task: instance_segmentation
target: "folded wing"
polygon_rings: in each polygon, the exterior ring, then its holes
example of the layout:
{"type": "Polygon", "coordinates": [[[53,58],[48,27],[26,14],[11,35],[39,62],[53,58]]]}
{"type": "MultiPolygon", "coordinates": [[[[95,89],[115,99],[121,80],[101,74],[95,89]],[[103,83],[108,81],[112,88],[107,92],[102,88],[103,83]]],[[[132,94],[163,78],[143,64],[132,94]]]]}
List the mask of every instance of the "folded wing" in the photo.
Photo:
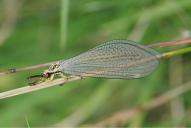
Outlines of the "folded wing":
{"type": "Polygon", "coordinates": [[[119,78],[123,79],[138,78],[146,76],[153,72],[157,67],[159,65],[159,61],[156,56],[158,55],[158,53],[152,49],[145,46],[143,46],[132,41],[126,40],[114,40],[105,43],[77,56],[62,62],[61,63],[62,68],[61,66],[63,72],[67,74],[83,76],[101,77],[110,78],[119,78]]]}

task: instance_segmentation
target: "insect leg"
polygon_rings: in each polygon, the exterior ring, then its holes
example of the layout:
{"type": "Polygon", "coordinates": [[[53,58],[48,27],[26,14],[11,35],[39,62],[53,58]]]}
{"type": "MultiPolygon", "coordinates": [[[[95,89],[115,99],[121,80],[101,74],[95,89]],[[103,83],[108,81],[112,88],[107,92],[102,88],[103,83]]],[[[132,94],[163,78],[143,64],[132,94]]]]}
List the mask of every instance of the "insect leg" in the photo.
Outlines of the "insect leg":
{"type": "MultiPolygon", "coordinates": [[[[66,81],[67,81],[68,77],[66,76],[61,72],[57,72],[56,75],[62,78],[66,81]]],[[[63,84],[58,85],[61,86],[63,86],[63,84]]]]}

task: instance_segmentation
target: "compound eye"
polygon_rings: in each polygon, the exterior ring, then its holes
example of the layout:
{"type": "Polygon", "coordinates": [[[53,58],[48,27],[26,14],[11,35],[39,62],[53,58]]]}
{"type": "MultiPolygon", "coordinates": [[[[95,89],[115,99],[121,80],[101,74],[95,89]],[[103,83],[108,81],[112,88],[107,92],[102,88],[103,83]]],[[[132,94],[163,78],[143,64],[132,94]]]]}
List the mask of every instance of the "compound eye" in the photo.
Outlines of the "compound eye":
{"type": "Polygon", "coordinates": [[[49,71],[53,71],[59,67],[59,64],[57,63],[52,65],[51,65],[49,69],[49,71]]]}
{"type": "Polygon", "coordinates": [[[50,71],[51,69],[51,71],[55,69],[55,65],[51,65],[49,68],[50,71]]]}

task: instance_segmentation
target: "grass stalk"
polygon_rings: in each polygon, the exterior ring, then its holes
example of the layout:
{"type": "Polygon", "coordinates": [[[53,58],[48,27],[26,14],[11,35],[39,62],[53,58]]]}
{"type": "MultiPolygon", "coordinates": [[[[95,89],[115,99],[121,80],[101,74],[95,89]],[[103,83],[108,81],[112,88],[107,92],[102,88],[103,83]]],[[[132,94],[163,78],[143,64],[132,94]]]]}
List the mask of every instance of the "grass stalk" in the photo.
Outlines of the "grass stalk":
{"type": "MultiPolygon", "coordinates": [[[[27,86],[16,89],[15,89],[8,91],[0,93],[0,99],[4,99],[5,98],[14,96],[30,92],[42,89],[53,86],[66,83],[67,82],[68,82],[81,79],[81,77],[75,76],[73,77],[72,77],[68,79],[67,80],[62,78],[53,80],[53,81],[44,82],[39,84],[37,84],[34,86],[27,86]]],[[[156,57],[158,58],[168,58],[173,56],[182,54],[186,53],[191,52],[191,47],[187,47],[189,48],[185,48],[181,49],[168,52],[162,54],[158,54],[160,55],[156,57]]],[[[142,60],[138,63],[144,63],[142,62],[149,61],[151,59],[153,59],[153,56],[152,58],[144,59],[146,60],[142,60]]],[[[126,66],[131,66],[135,64],[136,63],[130,63],[132,64],[126,66]]]]}
{"type": "Polygon", "coordinates": [[[68,20],[69,6],[69,0],[61,0],[61,16],[60,25],[61,23],[60,32],[61,30],[60,35],[60,48],[62,52],[64,49],[65,49],[67,40],[67,36],[68,30],[67,32],[68,26],[68,20]]]}
{"type": "MultiPolygon", "coordinates": [[[[0,76],[8,74],[11,74],[19,72],[32,70],[40,68],[49,66],[54,63],[59,61],[51,61],[53,62],[49,62],[47,63],[34,65],[21,68],[16,68],[18,69],[13,68],[6,70],[0,71],[0,76]]],[[[177,41],[161,42],[153,44],[145,45],[148,47],[153,47],[151,48],[160,47],[167,47],[179,45],[186,44],[190,44],[191,42],[191,40],[177,40],[177,41]]],[[[178,50],[173,51],[166,53],[163,54],[164,57],[172,56],[186,53],[191,51],[191,48],[187,47],[189,48],[186,48],[178,50]]]]}

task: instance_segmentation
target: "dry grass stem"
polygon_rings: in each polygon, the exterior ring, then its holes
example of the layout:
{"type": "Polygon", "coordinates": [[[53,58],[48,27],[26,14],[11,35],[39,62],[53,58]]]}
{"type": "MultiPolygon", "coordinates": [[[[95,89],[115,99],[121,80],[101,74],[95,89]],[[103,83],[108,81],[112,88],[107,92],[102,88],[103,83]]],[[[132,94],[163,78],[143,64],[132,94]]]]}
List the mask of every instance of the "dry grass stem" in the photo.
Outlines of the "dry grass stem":
{"type": "MultiPolygon", "coordinates": [[[[6,98],[9,97],[14,96],[25,93],[41,89],[56,85],[71,81],[76,80],[81,78],[78,77],[71,77],[66,81],[63,79],[59,79],[51,81],[38,84],[34,86],[28,86],[12,90],[1,93],[0,94],[0,99],[6,98]]],[[[158,56],[152,57],[151,57],[141,60],[125,65],[124,66],[128,67],[132,66],[136,64],[143,63],[149,61],[153,59],[160,58],[164,58],[169,57],[175,55],[186,53],[191,51],[191,48],[186,48],[184,49],[176,50],[172,51],[157,55],[158,56]]],[[[53,63],[58,62],[56,61],[52,62],[51,62],[43,64],[36,65],[22,68],[16,69],[12,69],[5,71],[0,72],[0,75],[3,75],[18,72],[29,70],[36,69],[38,68],[47,66],[53,63]]]]}
{"type": "Polygon", "coordinates": [[[2,99],[15,96],[18,95],[30,92],[35,91],[46,88],[51,87],[57,85],[64,84],[64,83],[73,81],[81,79],[81,77],[74,76],[76,77],[69,77],[67,80],[62,78],[57,79],[50,81],[45,82],[38,84],[37,84],[33,86],[27,86],[19,88],[4,92],[0,93],[0,99],[2,99]]]}
{"type": "Polygon", "coordinates": [[[151,47],[169,47],[179,45],[187,44],[191,44],[191,40],[187,39],[183,40],[179,40],[164,42],[158,43],[154,43],[146,45],[146,46],[151,47]]]}
{"type": "MultiPolygon", "coordinates": [[[[48,66],[58,61],[55,61],[51,62],[42,64],[32,65],[34,66],[29,66],[21,68],[16,68],[18,69],[14,68],[8,69],[9,70],[0,71],[0,76],[2,75],[11,74],[19,72],[32,70],[48,66]]],[[[149,44],[145,46],[152,47],[165,47],[177,45],[186,44],[191,44],[191,40],[179,40],[175,41],[163,42],[153,44],[149,44]]],[[[165,54],[164,56],[166,56],[165,54]]]]}
{"type": "Polygon", "coordinates": [[[3,23],[0,24],[2,24],[0,30],[0,46],[5,43],[6,39],[11,35],[15,27],[15,25],[17,21],[19,16],[19,12],[21,5],[22,1],[18,0],[5,0],[3,1],[5,9],[4,10],[5,12],[4,13],[5,17],[4,15],[4,19],[3,23]]]}
{"type": "MultiPolygon", "coordinates": [[[[80,77],[71,77],[66,81],[63,79],[59,79],[47,82],[42,82],[44,83],[37,84],[34,86],[28,86],[12,90],[1,93],[0,94],[0,99],[2,99],[8,97],[14,96],[25,93],[41,89],[56,85],[71,81],[78,79],[80,79],[80,77]]],[[[166,53],[160,54],[159,55],[155,57],[151,57],[141,60],[125,65],[124,66],[128,67],[129,65],[129,67],[134,65],[137,64],[143,63],[149,61],[153,59],[159,58],[163,58],[171,56],[173,56],[175,51],[171,51],[166,53]]],[[[42,66],[50,64],[51,63],[46,63],[48,64],[42,64],[29,67],[25,68],[22,68],[18,71],[29,69],[33,69],[38,67],[42,67],[42,66]]]]}
{"type": "Polygon", "coordinates": [[[0,77],[2,75],[11,74],[19,72],[32,70],[40,68],[49,66],[54,63],[58,61],[54,61],[52,62],[41,64],[34,65],[21,68],[16,68],[18,69],[13,68],[8,70],[0,71],[0,77]]]}

